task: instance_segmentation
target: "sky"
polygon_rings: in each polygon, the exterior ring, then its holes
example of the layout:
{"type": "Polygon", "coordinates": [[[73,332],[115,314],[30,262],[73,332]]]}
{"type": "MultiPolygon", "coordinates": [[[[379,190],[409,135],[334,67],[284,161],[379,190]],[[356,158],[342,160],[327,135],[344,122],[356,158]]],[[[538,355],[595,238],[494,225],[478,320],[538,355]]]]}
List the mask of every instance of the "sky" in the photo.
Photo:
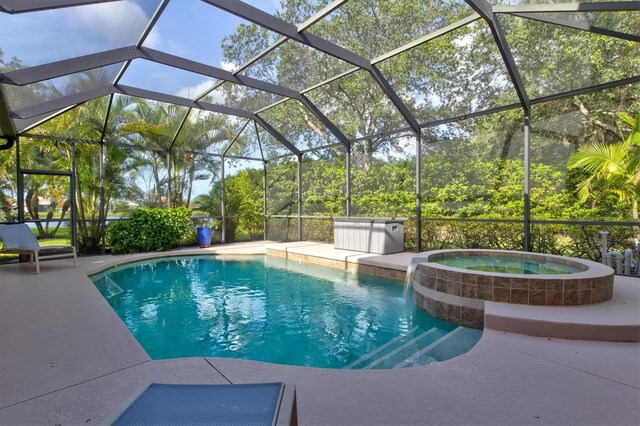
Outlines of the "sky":
{"type": "MultiPolygon", "coordinates": [[[[121,1],[13,15],[0,14],[0,47],[4,52],[6,59],[16,55],[27,67],[136,44],[161,0],[121,0],[121,1]]],[[[231,71],[241,64],[229,63],[223,60],[221,45],[224,37],[233,33],[239,24],[248,22],[199,0],[171,0],[145,41],[144,46],[231,71]]],[[[121,80],[121,84],[192,99],[196,98],[216,82],[212,78],[137,58],[130,65],[121,80]]],[[[279,0],[244,0],[250,4],[270,14],[276,11],[279,0]]],[[[259,161],[228,164],[227,171],[232,173],[242,168],[260,166],[259,161]]],[[[196,192],[201,193],[208,189],[208,182],[196,182],[196,192]]],[[[209,102],[225,104],[222,92],[218,92],[209,102]]],[[[63,77],[60,86],[68,77],[63,77]]],[[[117,65],[109,68],[119,69],[117,65]]]]}
{"type": "MultiPolygon", "coordinates": [[[[160,0],[123,0],[112,2],[13,15],[0,14],[0,48],[4,51],[5,61],[14,56],[20,59],[25,66],[33,66],[136,44],[160,0]]],[[[144,46],[232,71],[237,64],[226,63],[222,58],[221,44],[223,37],[233,33],[238,24],[248,22],[199,0],[172,0],[169,4],[145,41],[144,46]]],[[[200,94],[214,82],[211,78],[138,59],[134,61],[121,80],[122,84],[158,91],[174,95],[194,97],[200,94]]],[[[248,0],[246,2],[267,12],[274,13],[279,0],[248,0]]]]}
{"type": "MultiPolygon", "coordinates": [[[[160,1],[156,0],[123,0],[121,1],[12,15],[0,13],[0,45],[6,61],[15,56],[26,66],[34,66],[136,44],[160,1]]],[[[144,46],[228,70],[232,70],[238,65],[223,61],[221,45],[223,37],[233,33],[237,25],[246,21],[199,0],[172,0],[169,4],[145,41],[144,46]]],[[[212,86],[215,80],[204,76],[139,59],[132,62],[120,83],[127,85],[193,99],[212,86]]],[[[280,0],[244,0],[249,4],[269,13],[274,13],[280,0]]],[[[262,167],[261,162],[233,161],[227,163],[227,174],[247,167],[262,167]]],[[[196,181],[194,191],[196,195],[207,192],[209,181],[196,181]]],[[[68,77],[63,77],[52,83],[62,87],[68,77]]],[[[224,103],[224,99],[212,99],[208,101],[224,103]]]]}

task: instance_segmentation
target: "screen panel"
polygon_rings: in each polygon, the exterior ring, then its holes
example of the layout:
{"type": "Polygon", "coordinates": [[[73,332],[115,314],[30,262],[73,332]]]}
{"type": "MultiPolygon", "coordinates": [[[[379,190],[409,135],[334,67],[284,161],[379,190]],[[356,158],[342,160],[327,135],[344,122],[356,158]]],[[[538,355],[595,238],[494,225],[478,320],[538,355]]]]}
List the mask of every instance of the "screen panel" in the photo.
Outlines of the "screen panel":
{"type": "Polygon", "coordinates": [[[369,0],[351,0],[310,28],[311,32],[360,55],[371,59],[396,48],[472,14],[474,10],[463,1],[431,0],[418,2],[410,0],[380,1],[369,0]]]}
{"type": "Polygon", "coordinates": [[[421,151],[422,155],[421,183],[422,189],[422,231],[423,249],[448,248],[488,248],[523,250],[524,186],[523,128],[524,120],[521,108],[508,111],[433,127],[423,130],[421,151]],[[509,222],[492,223],[491,220],[509,222]],[[440,218],[449,219],[454,221],[439,220],[440,218]]]}
{"type": "Polygon", "coordinates": [[[351,215],[358,217],[415,217],[415,167],[416,139],[411,133],[393,138],[381,138],[359,142],[352,144],[351,163],[351,215]]]}
{"type": "Polygon", "coordinates": [[[620,39],[503,14],[499,14],[498,18],[504,29],[507,40],[526,89],[530,98],[536,98],[614,81],[629,77],[637,76],[640,65],[640,43],[620,39]]]}
{"type": "Polygon", "coordinates": [[[266,203],[268,216],[277,216],[275,217],[268,217],[267,226],[267,237],[269,240],[284,241],[294,241],[298,239],[298,231],[297,216],[298,210],[297,177],[298,163],[296,157],[285,157],[280,159],[267,161],[267,188],[266,192],[267,196],[266,203]]]}
{"type": "Polygon", "coordinates": [[[13,70],[29,67],[123,47],[136,45],[161,0],[133,0],[131,1],[116,1],[16,14],[0,13],[0,38],[5,58],[17,58],[7,62],[8,69],[13,70]]]}
{"type": "Polygon", "coordinates": [[[313,90],[307,93],[310,99],[348,138],[352,139],[403,128],[409,125],[367,71],[358,71],[313,90]]]}

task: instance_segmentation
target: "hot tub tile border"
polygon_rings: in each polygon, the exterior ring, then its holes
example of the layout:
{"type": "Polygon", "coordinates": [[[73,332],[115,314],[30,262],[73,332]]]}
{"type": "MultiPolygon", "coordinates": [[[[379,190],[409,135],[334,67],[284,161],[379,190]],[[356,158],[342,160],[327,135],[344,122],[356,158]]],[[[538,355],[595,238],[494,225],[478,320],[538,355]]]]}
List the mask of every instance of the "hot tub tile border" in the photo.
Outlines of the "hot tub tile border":
{"type": "MultiPolygon", "coordinates": [[[[417,264],[413,285],[415,290],[422,288],[429,290],[416,304],[434,316],[455,322],[461,325],[469,325],[469,319],[474,316],[483,316],[483,308],[473,314],[466,312],[466,322],[464,309],[459,311],[452,306],[465,307],[458,302],[462,299],[542,306],[574,306],[605,302],[613,296],[613,271],[593,262],[578,260],[585,267],[585,271],[574,273],[569,279],[551,275],[540,275],[536,277],[518,276],[511,274],[492,274],[481,271],[462,270],[446,265],[432,263],[433,259],[440,259],[446,256],[443,252],[427,253],[426,261],[417,264]],[[436,301],[429,302],[430,298],[439,294],[436,301]]],[[[572,265],[577,261],[562,259],[554,255],[533,254],[546,262],[551,261],[568,265],[572,265]]],[[[507,257],[522,258],[531,253],[517,252],[499,252],[507,257]]],[[[465,256],[486,255],[489,251],[455,251],[465,256]]],[[[477,327],[480,322],[476,318],[471,326],[477,327]]]]}

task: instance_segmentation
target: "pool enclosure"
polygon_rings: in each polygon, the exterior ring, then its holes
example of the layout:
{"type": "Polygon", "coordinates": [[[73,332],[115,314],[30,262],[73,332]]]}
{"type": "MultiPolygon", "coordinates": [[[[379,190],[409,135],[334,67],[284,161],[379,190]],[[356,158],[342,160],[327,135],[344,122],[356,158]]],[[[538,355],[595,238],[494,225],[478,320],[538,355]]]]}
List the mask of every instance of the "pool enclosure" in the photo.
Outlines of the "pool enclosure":
{"type": "Polygon", "coordinates": [[[134,207],[191,207],[196,218],[217,220],[221,241],[252,239],[333,241],[333,218],[395,218],[405,221],[405,249],[482,248],[526,250],[598,258],[601,229],[610,232],[610,245],[620,250],[632,246],[637,235],[640,157],[640,39],[640,1],[590,2],[455,0],[106,0],[0,0],[0,222],[27,221],[45,238],[63,227],[85,252],[105,249],[105,224],[123,218],[134,207]]]}

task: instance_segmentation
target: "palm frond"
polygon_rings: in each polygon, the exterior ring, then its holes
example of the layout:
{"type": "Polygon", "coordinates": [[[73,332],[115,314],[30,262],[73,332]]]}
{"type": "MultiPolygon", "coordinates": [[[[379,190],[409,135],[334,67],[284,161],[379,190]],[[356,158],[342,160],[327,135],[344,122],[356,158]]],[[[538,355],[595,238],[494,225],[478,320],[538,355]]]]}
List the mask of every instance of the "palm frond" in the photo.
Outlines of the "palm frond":
{"type": "Polygon", "coordinates": [[[568,169],[582,169],[588,173],[595,174],[606,180],[610,179],[610,177],[617,174],[624,173],[626,166],[626,162],[628,150],[624,143],[614,144],[595,143],[578,149],[574,155],[570,158],[568,165],[568,169]]]}

